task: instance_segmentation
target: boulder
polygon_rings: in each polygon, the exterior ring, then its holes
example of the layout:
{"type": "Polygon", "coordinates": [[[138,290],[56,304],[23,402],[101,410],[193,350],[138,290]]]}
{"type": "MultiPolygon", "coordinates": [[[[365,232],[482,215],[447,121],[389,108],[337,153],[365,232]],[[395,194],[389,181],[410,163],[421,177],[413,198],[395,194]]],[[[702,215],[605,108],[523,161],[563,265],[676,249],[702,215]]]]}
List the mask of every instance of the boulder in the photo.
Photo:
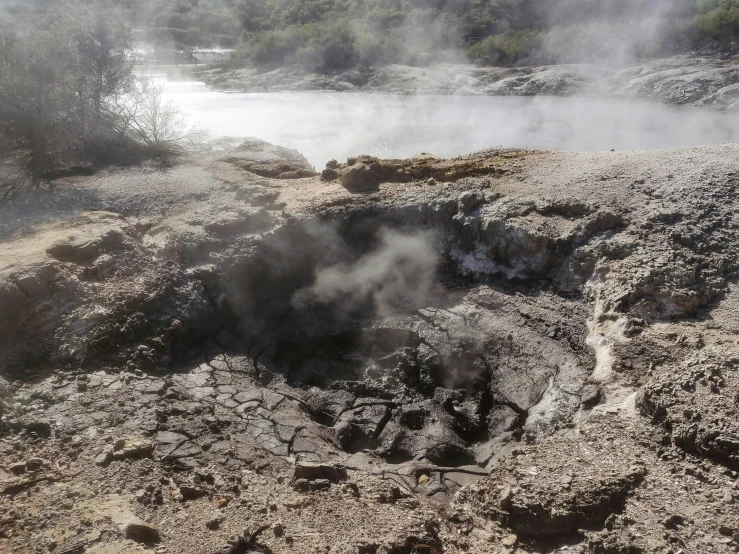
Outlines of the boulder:
{"type": "Polygon", "coordinates": [[[155,543],[160,541],[160,532],[157,526],[139,519],[133,519],[124,525],[124,531],[127,538],[138,542],[147,543],[155,543]]]}
{"type": "Polygon", "coordinates": [[[332,168],[327,168],[322,171],[321,176],[321,180],[328,182],[333,181],[339,178],[339,172],[332,168]]]}
{"type": "Polygon", "coordinates": [[[341,183],[349,192],[360,192],[379,189],[380,177],[368,166],[360,162],[352,166],[340,176],[341,183]]]}

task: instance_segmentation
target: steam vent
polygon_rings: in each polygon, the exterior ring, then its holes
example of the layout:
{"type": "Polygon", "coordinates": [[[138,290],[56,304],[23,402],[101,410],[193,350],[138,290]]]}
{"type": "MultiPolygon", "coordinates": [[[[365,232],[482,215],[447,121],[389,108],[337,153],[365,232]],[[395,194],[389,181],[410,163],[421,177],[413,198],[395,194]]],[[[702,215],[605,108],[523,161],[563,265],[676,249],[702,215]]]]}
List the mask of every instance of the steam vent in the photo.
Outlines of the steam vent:
{"type": "Polygon", "coordinates": [[[677,150],[580,154],[495,149],[447,161],[426,155],[401,161],[366,157],[333,164],[334,180],[321,180],[298,153],[253,140],[219,147],[175,168],[70,179],[53,194],[57,219],[39,219],[45,198],[3,207],[1,313],[3,549],[21,552],[28,541],[71,552],[245,552],[266,546],[274,552],[533,552],[565,546],[574,552],[668,552],[694,532],[718,549],[731,544],[739,435],[733,418],[739,360],[735,298],[737,146],[677,150]],[[371,190],[352,193],[341,183],[360,166],[371,190]]]}
{"type": "Polygon", "coordinates": [[[0,0],[0,554],[739,554],[739,0],[63,0],[0,0]]]}

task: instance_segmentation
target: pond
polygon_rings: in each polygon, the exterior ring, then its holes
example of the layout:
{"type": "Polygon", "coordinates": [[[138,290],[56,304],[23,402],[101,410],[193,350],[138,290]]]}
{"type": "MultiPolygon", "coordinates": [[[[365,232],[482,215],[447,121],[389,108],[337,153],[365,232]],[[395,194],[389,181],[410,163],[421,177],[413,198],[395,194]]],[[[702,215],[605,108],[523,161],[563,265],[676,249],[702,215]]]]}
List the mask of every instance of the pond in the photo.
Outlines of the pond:
{"type": "Polygon", "coordinates": [[[514,147],[586,151],[681,147],[739,141],[739,115],[701,109],[669,106],[653,102],[608,98],[573,97],[409,96],[356,92],[258,93],[234,93],[213,91],[178,68],[149,68],[148,73],[163,86],[165,95],[177,103],[197,128],[208,132],[212,139],[226,136],[253,137],[300,151],[319,170],[328,159],[363,154],[394,158],[407,157],[424,152],[443,157],[462,155],[489,147],[514,147]]]}

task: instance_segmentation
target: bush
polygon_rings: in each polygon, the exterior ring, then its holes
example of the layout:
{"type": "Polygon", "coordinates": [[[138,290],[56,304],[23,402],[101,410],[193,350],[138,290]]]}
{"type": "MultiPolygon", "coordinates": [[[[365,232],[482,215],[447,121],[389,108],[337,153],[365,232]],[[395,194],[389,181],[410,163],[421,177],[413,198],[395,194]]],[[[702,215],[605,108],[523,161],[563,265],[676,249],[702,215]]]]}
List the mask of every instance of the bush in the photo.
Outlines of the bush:
{"type": "Polygon", "coordinates": [[[0,161],[18,168],[18,173],[6,181],[3,193],[14,192],[26,184],[38,187],[77,167],[93,168],[113,163],[136,162],[147,156],[170,164],[173,157],[181,152],[181,146],[189,134],[182,132],[182,122],[171,107],[161,102],[161,94],[153,92],[150,87],[137,85],[134,72],[133,46],[130,29],[104,4],[85,9],[69,10],[43,18],[21,36],[0,30],[0,161]]]}
{"type": "Polygon", "coordinates": [[[697,16],[695,20],[695,24],[700,31],[712,38],[724,41],[736,40],[739,39],[739,3],[733,2],[722,1],[719,5],[697,16]]]}
{"type": "Polygon", "coordinates": [[[2,38],[2,54],[0,58],[0,154],[21,166],[25,178],[36,185],[51,178],[64,167],[82,161],[91,144],[106,140],[110,128],[106,108],[110,99],[131,88],[134,80],[130,31],[102,8],[96,10],[77,11],[55,16],[22,36],[5,33],[2,38]]]}
{"type": "Polygon", "coordinates": [[[510,64],[537,53],[540,49],[542,44],[542,35],[539,31],[526,30],[522,31],[510,31],[489,37],[472,45],[468,50],[468,56],[473,59],[481,59],[485,58],[494,63],[510,64]]]}
{"type": "Polygon", "coordinates": [[[170,101],[163,100],[161,88],[153,85],[150,81],[141,80],[129,94],[116,100],[115,105],[111,106],[112,119],[116,135],[126,139],[131,150],[139,152],[142,158],[157,160],[165,167],[172,165],[174,159],[185,153],[187,146],[200,137],[188,124],[182,112],[170,101]]]}

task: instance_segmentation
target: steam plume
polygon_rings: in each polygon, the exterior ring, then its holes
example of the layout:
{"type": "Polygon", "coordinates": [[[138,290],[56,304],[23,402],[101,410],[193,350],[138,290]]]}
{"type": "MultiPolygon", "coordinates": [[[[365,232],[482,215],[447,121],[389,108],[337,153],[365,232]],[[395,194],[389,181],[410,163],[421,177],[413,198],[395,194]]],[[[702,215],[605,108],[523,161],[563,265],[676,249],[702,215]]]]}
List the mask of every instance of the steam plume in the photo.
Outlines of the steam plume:
{"type": "Polygon", "coordinates": [[[388,315],[401,309],[420,306],[429,294],[438,262],[438,257],[433,244],[433,234],[426,232],[409,234],[382,228],[379,232],[380,244],[377,249],[365,255],[352,264],[340,264],[318,270],[313,285],[296,293],[293,299],[294,306],[304,308],[312,304],[330,304],[341,314],[345,315],[371,302],[379,315],[388,315]]]}

